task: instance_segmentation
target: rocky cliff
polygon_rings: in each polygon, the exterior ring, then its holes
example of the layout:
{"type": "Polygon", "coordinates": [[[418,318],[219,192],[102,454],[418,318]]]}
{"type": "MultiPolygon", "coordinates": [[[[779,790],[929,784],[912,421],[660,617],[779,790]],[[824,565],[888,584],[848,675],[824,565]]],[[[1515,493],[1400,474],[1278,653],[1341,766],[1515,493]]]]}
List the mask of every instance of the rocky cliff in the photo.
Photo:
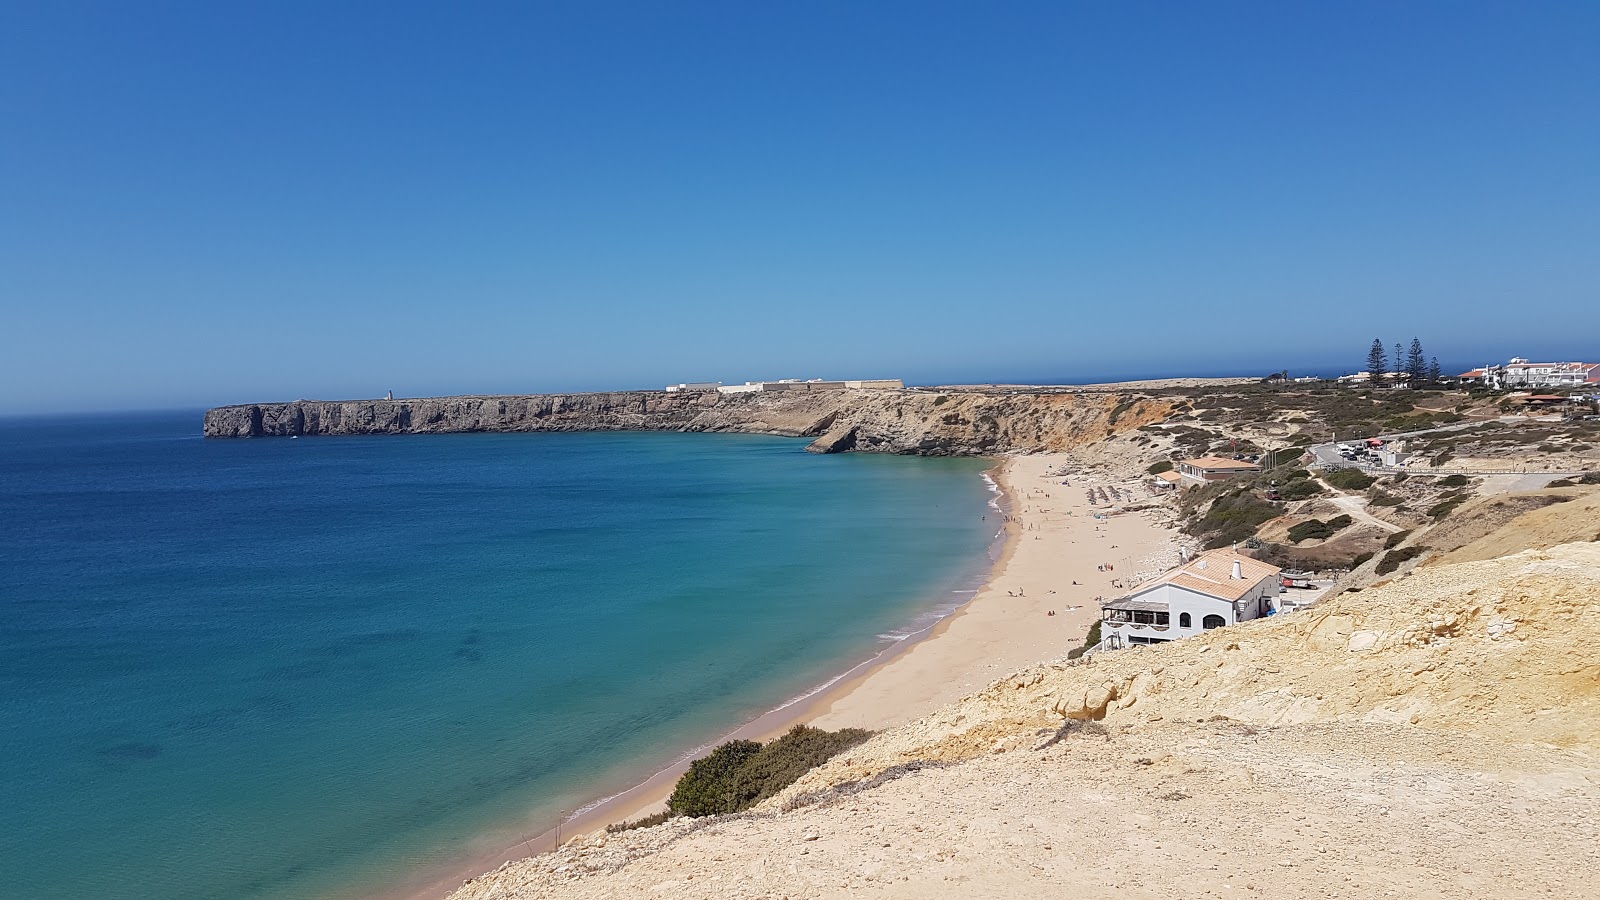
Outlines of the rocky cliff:
{"type": "Polygon", "coordinates": [[[221,407],[206,412],[203,434],[212,438],[286,436],[555,431],[646,430],[737,432],[816,437],[811,449],[820,452],[868,451],[928,455],[967,455],[1071,449],[1166,418],[1172,401],[1127,392],[1049,393],[886,391],[797,392],[748,394],[629,392],[510,396],[471,396],[398,400],[306,401],[221,407]]]}

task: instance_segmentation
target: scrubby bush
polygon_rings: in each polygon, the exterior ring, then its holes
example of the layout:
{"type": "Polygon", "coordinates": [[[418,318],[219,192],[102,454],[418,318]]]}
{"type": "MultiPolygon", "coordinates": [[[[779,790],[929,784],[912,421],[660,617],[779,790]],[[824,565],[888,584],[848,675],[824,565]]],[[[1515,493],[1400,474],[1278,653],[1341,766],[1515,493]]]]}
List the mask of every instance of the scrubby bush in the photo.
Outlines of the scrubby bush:
{"type": "Polygon", "coordinates": [[[1388,550],[1392,549],[1402,543],[1412,534],[1412,530],[1406,530],[1391,534],[1386,540],[1383,549],[1388,550]]]}
{"type": "Polygon", "coordinates": [[[1382,507],[1396,507],[1404,505],[1405,499],[1396,495],[1389,494],[1379,489],[1374,488],[1369,498],[1369,504],[1373,506],[1382,507]]]}
{"type": "Polygon", "coordinates": [[[1313,519],[1293,526],[1289,529],[1288,536],[1290,541],[1297,544],[1305,540],[1317,540],[1326,539],[1351,524],[1353,520],[1349,515],[1341,515],[1325,522],[1321,520],[1313,519]]]}
{"type": "Polygon", "coordinates": [[[668,803],[669,815],[702,816],[732,813],[747,809],[783,790],[807,772],[841,752],[863,742],[873,735],[870,731],[850,728],[832,732],[797,724],[781,737],[765,745],[753,741],[737,740],[722,744],[709,755],[692,762],[689,770],[680,778],[668,803]]]}
{"type": "Polygon", "coordinates": [[[1584,474],[1579,480],[1579,484],[1588,485],[1600,484],[1600,472],[1591,472],[1584,474]]]}
{"type": "Polygon", "coordinates": [[[1375,554],[1371,550],[1357,555],[1352,562],[1351,569],[1359,567],[1372,558],[1375,554]]]}
{"type": "Polygon", "coordinates": [[[1343,469],[1326,473],[1324,479],[1327,483],[1341,490],[1364,490],[1370,487],[1376,479],[1357,469],[1343,469]]]}
{"type": "Polygon", "coordinates": [[[1285,501],[1298,501],[1321,495],[1323,491],[1320,485],[1313,481],[1305,479],[1290,482],[1278,488],[1279,496],[1285,501]]]}
{"type": "Polygon", "coordinates": [[[1454,488],[1466,486],[1470,480],[1466,475],[1460,474],[1454,474],[1442,478],[1438,483],[1440,487],[1454,488]]]}
{"type": "Polygon", "coordinates": [[[733,786],[733,811],[747,809],[780,792],[808,772],[843,751],[860,744],[872,736],[872,732],[861,729],[849,728],[831,732],[804,725],[795,725],[790,731],[765,746],[740,769],[733,786]]]}
{"type": "Polygon", "coordinates": [[[1199,535],[1209,534],[1213,536],[1206,543],[1206,549],[1213,549],[1248,539],[1253,536],[1260,525],[1280,514],[1280,509],[1272,503],[1258,498],[1253,492],[1243,489],[1218,498],[1212,505],[1205,516],[1191,528],[1191,533],[1199,535]]]}
{"type": "Polygon", "coordinates": [[[1444,501],[1434,506],[1427,511],[1427,515],[1435,520],[1440,520],[1452,513],[1453,511],[1465,502],[1464,498],[1457,498],[1444,501]]]}
{"type": "Polygon", "coordinates": [[[668,803],[668,809],[675,814],[695,817],[735,812],[730,800],[739,771],[762,749],[761,743],[745,740],[733,740],[720,745],[709,755],[693,761],[689,769],[678,781],[668,803]]]}
{"type": "Polygon", "coordinates": [[[1146,469],[1149,474],[1154,475],[1170,471],[1174,468],[1173,462],[1169,460],[1162,460],[1151,465],[1146,469]]]}
{"type": "Polygon", "coordinates": [[[1415,558],[1426,552],[1427,548],[1422,546],[1412,546],[1388,551],[1378,563],[1375,569],[1376,574],[1381,575],[1389,574],[1397,570],[1402,564],[1415,558]]]}

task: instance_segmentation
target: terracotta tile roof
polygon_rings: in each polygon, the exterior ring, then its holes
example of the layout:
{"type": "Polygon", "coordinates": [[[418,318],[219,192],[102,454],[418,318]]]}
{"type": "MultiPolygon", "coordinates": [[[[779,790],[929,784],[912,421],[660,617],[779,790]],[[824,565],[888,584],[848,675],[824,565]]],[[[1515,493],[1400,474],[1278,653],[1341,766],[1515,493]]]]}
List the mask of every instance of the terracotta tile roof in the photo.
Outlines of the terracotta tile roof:
{"type": "Polygon", "coordinates": [[[1465,372],[1458,376],[1461,378],[1473,378],[1482,377],[1485,373],[1485,369],[1479,368],[1465,372]]]}
{"type": "Polygon", "coordinates": [[[1181,474],[1173,469],[1168,471],[1157,473],[1156,477],[1165,481],[1174,482],[1181,480],[1181,474]]]}
{"type": "Polygon", "coordinates": [[[1264,579],[1277,577],[1282,569],[1223,548],[1202,553],[1188,563],[1139,586],[1129,598],[1159,585],[1170,584],[1229,601],[1234,601],[1245,595],[1264,579]],[[1236,579],[1231,577],[1233,564],[1238,561],[1244,578],[1236,579]]]}
{"type": "Polygon", "coordinates": [[[1183,464],[1206,470],[1227,469],[1258,469],[1257,464],[1219,457],[1209,456],[1194,459],[1182,460],[1183,464]]]}

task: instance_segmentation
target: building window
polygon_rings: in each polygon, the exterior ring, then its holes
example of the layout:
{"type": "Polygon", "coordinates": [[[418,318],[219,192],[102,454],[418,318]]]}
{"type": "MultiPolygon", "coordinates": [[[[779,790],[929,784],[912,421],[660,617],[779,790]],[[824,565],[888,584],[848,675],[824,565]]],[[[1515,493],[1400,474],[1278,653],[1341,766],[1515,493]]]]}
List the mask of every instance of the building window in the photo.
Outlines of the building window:
{"type": "Polygon", "coordinates": [[[1180,627],[1187,628],[1192,627],[1192,621],[1190,613],[1180,613],[1179,622],[1180,627]]]}
{"type": "Polygon", "coordinates": [[[1212,614],[1204,617],[1203,622],[1203,628],[1207,630],[1223,627],[1226,625],[1225,619],[1219,615],[1212,614]]]}

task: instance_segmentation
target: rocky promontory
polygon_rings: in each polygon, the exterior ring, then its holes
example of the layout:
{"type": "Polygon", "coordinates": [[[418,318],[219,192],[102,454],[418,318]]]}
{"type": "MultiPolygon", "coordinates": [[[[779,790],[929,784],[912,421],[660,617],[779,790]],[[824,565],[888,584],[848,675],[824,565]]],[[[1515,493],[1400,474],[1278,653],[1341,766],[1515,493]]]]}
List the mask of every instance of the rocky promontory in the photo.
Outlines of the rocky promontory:
{"type": "Polygon", "coordinates": [[[972,455],[1071,449],[1166,418],[1172,402],[1132,392],[1065,393],[988,391],[852,390],[733,394],[655,391],[332,401],[309,400],[217,407],[205,413],[204,436],[214,438],[413,434],[483,432],[656,430],[687,432],[743,432],[817,438],[809,449],[819,452],[865,451],[928,455],[972,455]]]}

